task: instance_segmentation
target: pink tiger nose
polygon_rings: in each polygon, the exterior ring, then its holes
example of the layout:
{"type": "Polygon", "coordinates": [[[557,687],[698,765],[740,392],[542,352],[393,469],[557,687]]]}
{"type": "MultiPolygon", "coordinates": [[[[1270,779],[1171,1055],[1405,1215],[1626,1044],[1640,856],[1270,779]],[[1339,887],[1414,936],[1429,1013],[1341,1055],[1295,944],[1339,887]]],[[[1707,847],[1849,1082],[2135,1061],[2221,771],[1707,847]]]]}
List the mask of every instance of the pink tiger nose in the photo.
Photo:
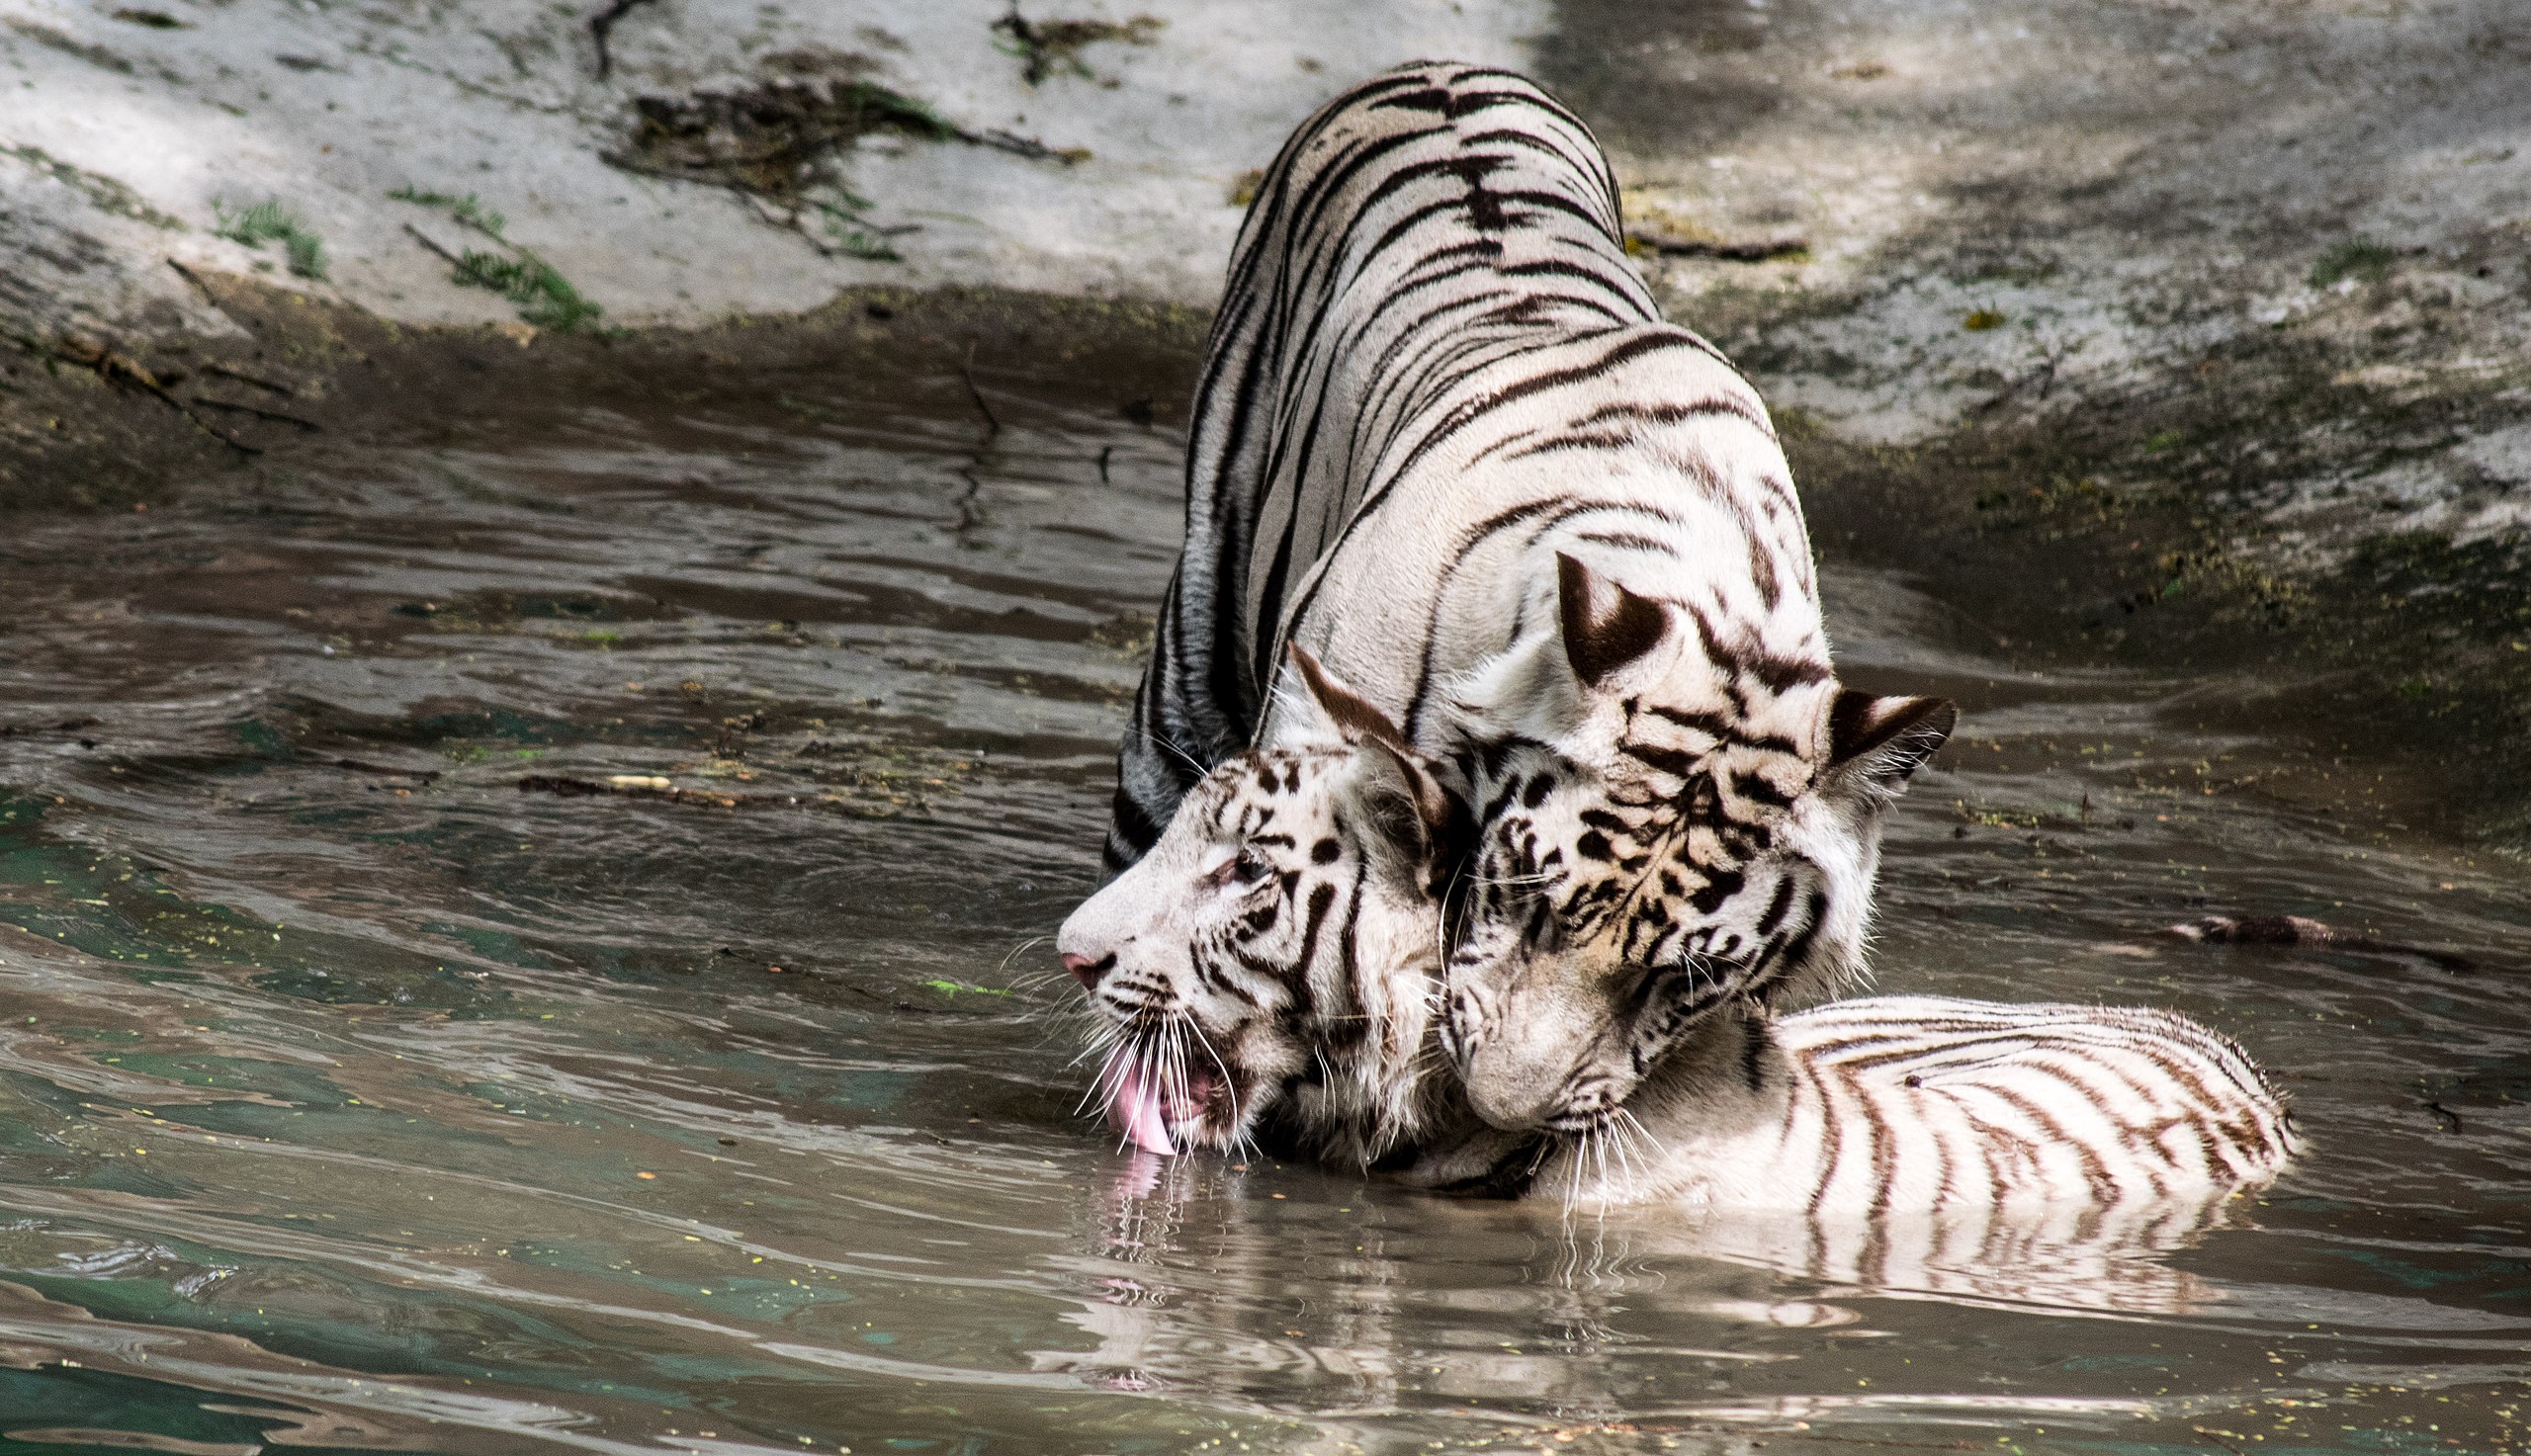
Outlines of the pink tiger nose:
{"type": "Polygon", "coordinates": [[[1094,988],[1106,970],[1112,967],[1115,959],[1111,956],[1096,960],[1077,954],[1066,953],[1061,957],[1063,965],[1085,988],[1094,988]]]}

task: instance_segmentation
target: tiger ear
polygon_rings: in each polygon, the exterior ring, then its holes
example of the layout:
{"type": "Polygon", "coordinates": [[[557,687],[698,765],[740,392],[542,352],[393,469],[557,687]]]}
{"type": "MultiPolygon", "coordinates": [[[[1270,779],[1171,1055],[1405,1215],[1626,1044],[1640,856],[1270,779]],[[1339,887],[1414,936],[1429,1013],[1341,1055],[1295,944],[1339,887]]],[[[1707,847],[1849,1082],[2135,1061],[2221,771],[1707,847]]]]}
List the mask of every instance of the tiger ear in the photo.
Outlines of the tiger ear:
{"type": "Polygon", "coordinates": [[[1573,556],[1558,553],[1558,602],[1563,643],[1568,661],[1583,684],[1596,687],[1612,674],[1648,653],[1668,633],[1670,621],[1667,609],[1599,573],[1573,556]]]}
{"type": "Polygon", "coordinates": [[[1840,689],[1829,710],[1829,775],[1894,792],[1947,740],[1957,723],[1957,708],[1950,700],[1927,696],[1876,696],[1850,689],[1840,689]]]}
{"type": "Polygon", "coordinates": [[[1328,728],[1350,742],[1375,741],[1411,752],[1402,731],[1383,711],[1324,667],[1314,655],[1297,642],[1287,643],[1286,654],[1299,676],[1304,689],[1328,728]]]}
{"type": "Polygon", "coordinates": [[[1376,809],[1371,817],[1385,836],[1418,860],[1431,862],[1455,840],[1467,815],[1462,799],[1451,789],[1445,768],[1416,749],[1387,715],[1324,667],[1309,650],[1291,642],[1286,652],[1308,695],[1330,727],[1355,749],[1358,780],[1376,809]]]}

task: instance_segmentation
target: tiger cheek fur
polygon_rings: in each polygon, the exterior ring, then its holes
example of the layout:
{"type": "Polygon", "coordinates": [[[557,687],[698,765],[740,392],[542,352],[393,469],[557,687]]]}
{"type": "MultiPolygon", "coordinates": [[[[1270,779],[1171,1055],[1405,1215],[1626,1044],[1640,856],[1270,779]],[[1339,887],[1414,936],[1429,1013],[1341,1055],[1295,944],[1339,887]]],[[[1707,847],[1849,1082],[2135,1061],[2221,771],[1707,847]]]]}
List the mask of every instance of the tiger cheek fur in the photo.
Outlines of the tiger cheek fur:
{"type": "Polygon", "coordinates": [[[1088,991],[1094,1016],[1093,1050],[1106,1050],[1097,1090],[1120,1134],[1153,1152],[1235,1148],[1269,1127],[1319,1155],[1368,1161],[1420,1126],[1423,1049],[1432,1033],[1438,971],[1438,909],[1428,890],[1430,848],[1388,755],[1341,743],[1320,749],[1262,749],[1234,757],[1200,782],[1151,852],[1076,910],[1058,934],[1058,951],[1088,991]]]}
{"type": "Polygon", "coordinates": [[[1654,1066],[1710,1014],[1727,1005],[1843,988],[1860,971],[1884,808],[1949,731],[1953,710],[1939,699],[1882,699],[1839,689],[1822,662],[1751,662],[1707,630],[1664,652],[1665,624],[1694,610],[1638,597],[1566,560],[1562,654],[1533,644],[1528,665],[1474,684],[1461,721],[1500,724],[1514,717],[1485,697],[1510,691],[1559,707],[1523,725],[1524,735],[1475,744],[1478,845],[1452,906],[1458,937],[1447,967],[1448,1043],[1473,1110],[1498,1128],[1575,1130],[1613,1113],[1654,1066]],[[1588,642],[1592,596],[1619,601],[1602,619],[1629,616],[1624,653],[1588,642]],[[1539,680],[1569,663],[1572,677],[1542,692],[1539,680]]]}

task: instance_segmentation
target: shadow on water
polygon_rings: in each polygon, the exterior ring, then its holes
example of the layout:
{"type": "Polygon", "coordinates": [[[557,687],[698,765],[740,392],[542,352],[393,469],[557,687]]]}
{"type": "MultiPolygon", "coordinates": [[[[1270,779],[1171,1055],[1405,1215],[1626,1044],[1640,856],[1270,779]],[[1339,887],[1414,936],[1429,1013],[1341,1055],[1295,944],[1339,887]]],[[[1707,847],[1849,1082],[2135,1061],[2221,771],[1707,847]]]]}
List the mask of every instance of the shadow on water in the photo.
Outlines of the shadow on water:
{"type": "Polygon", "coordinates": [[[2531,1041],[2518,886],[2401,828],[2400,786],[2253,697],[2133,675],[2029,674],[1911,582],[1831,566],[1832,620],[1855,677],[1952,692],[1969,715],[1892,828],[1879,966],[1884,989],[2174,1004],[2230,1030],[2284,1076],[2312,1149],[2280,1188],[2122,1278],[2151,1296],[2089,1298],[1974,1268],[1802,1267],[1677,1214],[1592,1217],[1420,1198],[1320,1169],[1119,1156],[1081,1118],[1070,1005],[1040,940],[1091,881],[1111,744],[1176,542],[1178,441],[1041,379],[988,376],[992,431],[956,377],[803,386],[754,405],[533,412],[448,446],[317,456],[252,499],[143,516],[20,522],[3,552],[16,603],[0,650],[0,1451],[1103,1451],[1898,1444],[1936,1449],[2498,1449],[2514,1443],[2531,1340],[2531,1041]],[[2224,949],[2153,933],[2210,910],[2311,914],[2371,933],[2372,946],[2224,949]]]}

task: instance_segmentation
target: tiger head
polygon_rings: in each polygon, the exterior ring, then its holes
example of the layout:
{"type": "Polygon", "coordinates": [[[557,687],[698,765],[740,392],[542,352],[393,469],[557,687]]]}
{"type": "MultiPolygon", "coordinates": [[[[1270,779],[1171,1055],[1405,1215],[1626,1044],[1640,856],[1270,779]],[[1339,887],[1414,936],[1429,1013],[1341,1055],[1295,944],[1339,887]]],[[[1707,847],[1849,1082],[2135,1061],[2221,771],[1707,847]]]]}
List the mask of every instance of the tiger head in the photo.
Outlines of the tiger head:
{"type": "Polygon", "coordinates": [[[1772,643],[1697,604],[1643,598],[1570,557],[1560,557],[1556,621],[1505,653],[1455,695],[1450,758],[1465,765],[1477,820],[1471,856],[1447,890],[1446,1041],[1470,1108],[1497,1128],[1578,1132],[1612,1115],[1664,1055],[1717,1007],[1841,987],[1860,975],[1883,812],[1913,772],[1950,734],[1956,710],[1940,698],[1868,696],[1836,684],[1816,626],[1777,633],[1772,643]]]}
{"type": "Polygon", "coordinates": [[[1237,1148],[1270,1126],[1322,1156],[1368,1162],[1426,1127],[1444,1091],[1439,1045],[1441,877],[1464,853],[1466,813],[1440,766],[1412,750],[1376,710],[1321,675],[1313,683],[1314,727],[1291,746],[1248,750],[1222,763],[1190,791],[1151,851],[1076,909],[1058,932],[1057,953],[1088,993],[1096,1019],[1092,1042],[1106,1050],[1096,1092],[1121,1136],[1153,1153],[1237,1148]]]}

